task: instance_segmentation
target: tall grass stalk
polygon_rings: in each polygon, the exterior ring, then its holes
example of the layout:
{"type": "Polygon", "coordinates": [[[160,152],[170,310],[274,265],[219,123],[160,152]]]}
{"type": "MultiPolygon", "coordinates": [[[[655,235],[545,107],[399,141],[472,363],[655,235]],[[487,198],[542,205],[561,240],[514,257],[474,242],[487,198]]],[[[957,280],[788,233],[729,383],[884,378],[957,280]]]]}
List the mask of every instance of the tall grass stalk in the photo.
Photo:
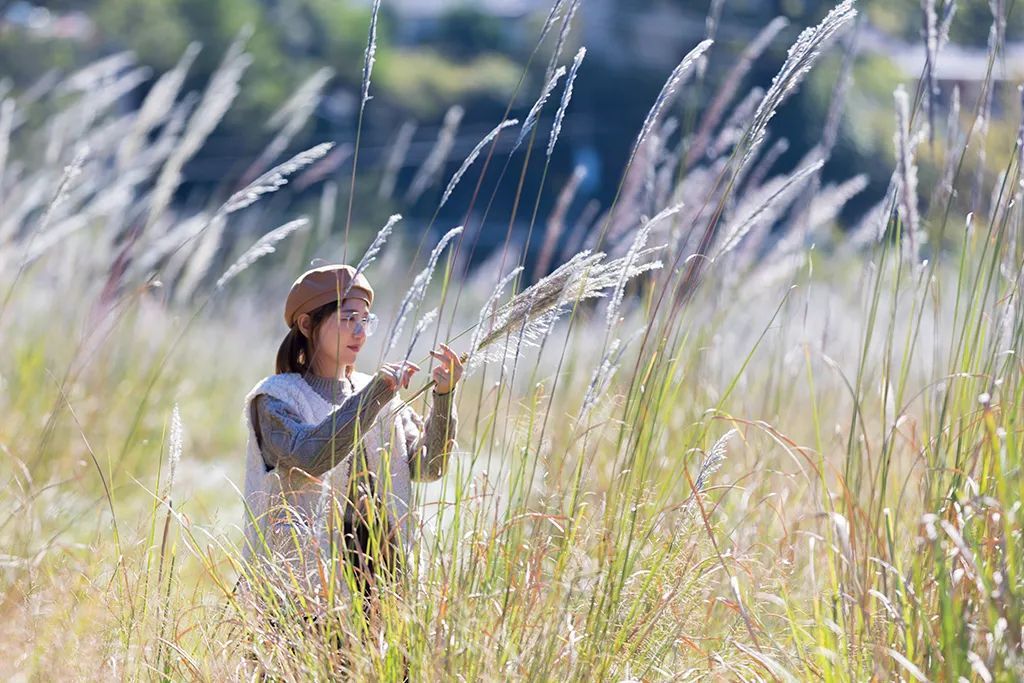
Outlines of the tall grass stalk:
{"type": "MultiPolygon", "coordinates": [[[[281,244],[272,230],[249,249],[237,246],[225,220],[262,222],[273,214],[264,200],[216,219],[216,205],[194,214],[166,205],[148,235],[133,236],[160,198],[143,191],[180,162],[168,142],[190,128],[184,100],[159,120],[109,107],[80,124],[93,146],[80,175],[51,214],[61,236],[17,273],[3,269],[5,353],[0,362],[0,466],[10,494],[0,501],[3,678],[349,679],[654,680],[1017,680],[1023,675],[1020,426],[1024,413],[1024,325],[1020,143],[990,146],[976,197],[977,155],[966,149],[1002,129],[990,65],[1001,39],[996,25],[984,91],[935,138],[939,153],[915,156],[922,177],[946,178],[930,197],[894,182],[856,235],[834,230],[837,212],[865,183],[855,169],[834,186],[817,183],[813,159],[828,157],[829,122],[814,155],[780,173],[766,146],[746,157],[759,123],[755,97],[709,128],[707,149],[687,166],[684,139],[705,124],[695,110],[664,126],[656,109],[649,135],[660,138],[637,161],[609,249],[576,252],[531,287],[522,286],[522,256],[496,254],[481,273],[453,269],[464,232],[448,231],[411,273],[385,225],[361,262],[371,281],[413,285],[378,288],[379,306],[415,320],[404,354],[411,356],[434,335],[474,354],[458,394],[460,430],[447,477],[415,491],[417,550],[401,580],[383,591],[367,621],[351,568],[330,551],[307,557],[310,577],[241,560],[240,397],[267,369],[279,336],[267,291],[294,278],[277,260],[253,261],[281,244]],[[911,227],[898,203],[916,199],[928,262],[903,256],[911,227]],[[96,132],[113,120],[153,136],[136,147],[96,132]],[[669,264],[661,278],[638,277],[656,255],[669,264]],[[672,180],[655,193],[646,185],[651,170],[672,180]],[[671,260],[646,245],[672,242],[671,260]],[[166,254],[190,235],[197,245],[166,254]],[[224,265],[219,287],[206,275],[224,265]]],[[[39,166],[31,175],[4,174],[2,252],[24,254],[68,159],[12,146],[6,168],[39,166]]],[[[113,100],[136,78],[130,58],[122,56],[74,77],[73,84],[113,83],[95,102],[113,100]]],[[[900,103],[908,145],[933,109],[925,77],[900,103]]],[[[797,83],[819,47],[803,44],[761,102],[797,83]]],[[[164,84],[168,99],[191,57],[189,52],[164,84]]],[[[535,125],[523,142],[525,168],[538,133],[535,125]]],[[[489,147],[471,200],[473,207],[494,146],[489,147]]],[[[833,34],[821,27],[804,37],[823,41],[833,34]]],[[[564,103],[581,56],[565,78],[564,103]]]]}

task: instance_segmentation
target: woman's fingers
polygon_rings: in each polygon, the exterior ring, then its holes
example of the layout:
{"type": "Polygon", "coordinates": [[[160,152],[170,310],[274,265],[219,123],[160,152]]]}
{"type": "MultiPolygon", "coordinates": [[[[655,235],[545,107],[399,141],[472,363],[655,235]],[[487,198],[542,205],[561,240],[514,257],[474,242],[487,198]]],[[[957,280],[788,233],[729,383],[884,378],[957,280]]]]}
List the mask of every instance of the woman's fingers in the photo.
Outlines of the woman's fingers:
{"type": "Polygon", "coordinates": [[[419,367],[412,363],[407,363],[404,369],[403,384],[404,388],[408,388],[412,377],[419,369],[419,367]]]}
{"type": "Polygon", "coordinates": [[[463,370],[463,364],[457,353],[450,347],[443,343],[439,343],[438,349],[430,351],[430,355],[439,362],[432,371],[433,379],[441,393],[445,393],[451,390],[452,386],[460,380],[463,370]]]}
{"type": "Polygon", "coordinates": [[[450,347],[443,343],[439,343],[440,351],[431,351],[430,353],[436,358],[443,361],[447,365],[458,367],[462,367],[462,362],[458,354],[450,347]]]}
{"type": "Polygon", "coordinates": [[[420,369],[418,365],[409,361],[404,361],[400,363],[383,363],[381,367],[393,381],[392,388],[400,387],[408,388],[411,378],[420,369]]]}

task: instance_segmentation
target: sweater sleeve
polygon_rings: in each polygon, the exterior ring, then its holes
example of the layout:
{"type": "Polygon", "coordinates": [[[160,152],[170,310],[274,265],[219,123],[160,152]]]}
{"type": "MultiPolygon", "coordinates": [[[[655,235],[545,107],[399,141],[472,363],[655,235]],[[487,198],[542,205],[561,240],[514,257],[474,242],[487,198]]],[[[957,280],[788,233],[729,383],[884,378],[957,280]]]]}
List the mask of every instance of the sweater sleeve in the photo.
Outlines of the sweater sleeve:
{"type": "Polygon", "coordinates": [[[377,374],[363,389],[354,393],[317,424],[304,422],[297,412],[285,401],[263,394],[257,396],[252,403],[252,420],[267,470],[281,467],[286,472],[295,467],[314,477],[319,477],[349,457],[358,436],[364,434],[380,410],[396,393],[381,376],[377,374]]]}
{"type": "Polygon", "coordinates": [[[411,407],[405,407],[404,413],[411,480],[424,482],[437,480],[446,472],[448,456],[456,446],[455,439],[458,419],[454,399],[455,388],[444,394],[432,393],[433,400],[430,411],[425,423],[411,407]]]}

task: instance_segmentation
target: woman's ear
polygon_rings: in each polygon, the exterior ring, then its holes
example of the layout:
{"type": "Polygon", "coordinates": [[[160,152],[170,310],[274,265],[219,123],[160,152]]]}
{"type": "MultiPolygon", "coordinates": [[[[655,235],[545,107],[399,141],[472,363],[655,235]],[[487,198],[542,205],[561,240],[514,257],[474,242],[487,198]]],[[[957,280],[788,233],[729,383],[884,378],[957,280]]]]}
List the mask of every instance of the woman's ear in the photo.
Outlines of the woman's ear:
{"type": "Polygon", "coordinates": [[[311,339],[312,331],[311,318],[309,314],[303,313],[296,318],[296,322],[300,331],[307,339],[311,339]]]}

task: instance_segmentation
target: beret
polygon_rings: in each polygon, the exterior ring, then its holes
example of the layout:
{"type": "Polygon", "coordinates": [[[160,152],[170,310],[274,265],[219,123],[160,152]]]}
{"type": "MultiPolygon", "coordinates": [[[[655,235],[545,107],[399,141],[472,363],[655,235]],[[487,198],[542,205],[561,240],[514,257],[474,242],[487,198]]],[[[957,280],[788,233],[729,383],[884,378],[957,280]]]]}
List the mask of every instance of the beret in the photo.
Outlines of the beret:
{"type": "Polygon", "coordinates": [[[293,284],[286,299],[284,317],[286,325],[290,328],[294,326],[299,315],[311,312],[321,306],[338,300],[343,296],[347,298],[358,298],[364,300],[368,305],[372,305],[373,297],[373,290],[367,278],[361,273],[357,273],[352,265],[327,265],[306,271],[293,284]]]}

